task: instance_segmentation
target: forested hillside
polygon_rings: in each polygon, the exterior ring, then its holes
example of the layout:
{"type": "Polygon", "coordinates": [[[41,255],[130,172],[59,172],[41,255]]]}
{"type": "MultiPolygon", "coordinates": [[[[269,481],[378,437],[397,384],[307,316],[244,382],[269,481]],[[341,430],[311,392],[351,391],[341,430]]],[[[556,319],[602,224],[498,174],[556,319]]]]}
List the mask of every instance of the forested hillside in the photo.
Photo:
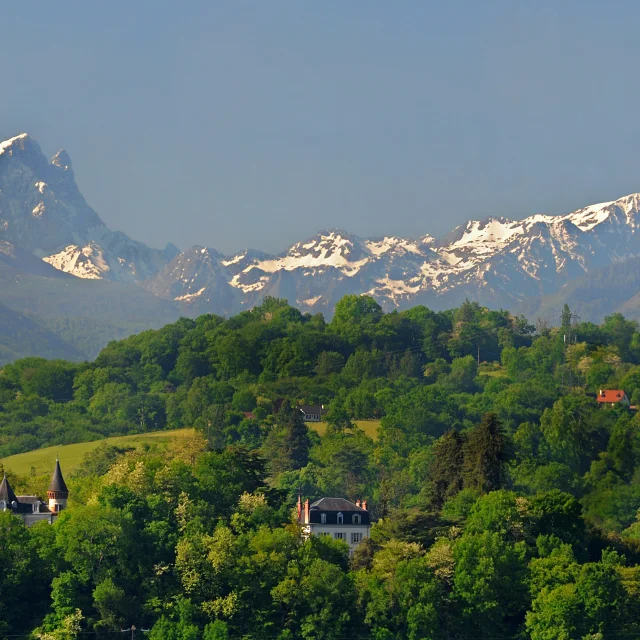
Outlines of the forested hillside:
{"type": "MultiPolygon", "coordinates": [[[[470,303],[436,314],[423,307],[386,314],[368,297],[346,296],[331,321],[301,313],[276,298],[228,320],[208,315],[112,343],[91,364],[26,359],[4,367],[0,375],[0,457],[44,445],[94,439],[103,435],[196,426],[198,435],[166,449],[126,450],[105,446],[90,454],[70,485],[72,503],[56,524],[25,529],[15,517],[0,513],[0,636],[36,631],[43,638],[75,638],[88,631],[108,636],[131,625],[147,628],[152,639],[276,638],[410,640],[452,638],[606,638],[640,634],[640,443],[638,417],[629,407],[599,406],[595,396],[600,389],[624,389],[634,404],[640,400],[640,335],[636,324],[614,314],[600,325],[576,322],[566,308],[561,327],[553,329],[470,303]],[[309,497],[366,498],[377,524],[350,560],[344,543],[325,538],[303,539],[292,515],[298,491],[309,497]],[[328,429],[322,437],[306,427],[296,406],[303,403],[328,405],[328,429]],[[377,439],[367,437],[352,420],[381,418],[377,439]]],[[[44,492],[47,478],[8,476],[17,491],[44,492]]]]}

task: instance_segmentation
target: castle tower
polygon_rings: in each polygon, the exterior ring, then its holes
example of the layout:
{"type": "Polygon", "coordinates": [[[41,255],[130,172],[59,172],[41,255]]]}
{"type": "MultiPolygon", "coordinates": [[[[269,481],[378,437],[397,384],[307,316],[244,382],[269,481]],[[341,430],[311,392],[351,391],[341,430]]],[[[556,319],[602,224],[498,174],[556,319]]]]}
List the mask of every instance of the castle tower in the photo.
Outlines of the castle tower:
{"type": "Polygon", "coordinates": [[[5,474],[1,483],[0,484],[0,510],[13,509],[17,502],[17,498],[11,487],[5,474]]]}
{"type": "Polygon", "coordinates": [[[68,490],[61,471],[59,461],[60,460],[56,459],[56,464],[50,485],[47,493],[50,512],[57,513],[66,507],[68,496],[68,490]]]}

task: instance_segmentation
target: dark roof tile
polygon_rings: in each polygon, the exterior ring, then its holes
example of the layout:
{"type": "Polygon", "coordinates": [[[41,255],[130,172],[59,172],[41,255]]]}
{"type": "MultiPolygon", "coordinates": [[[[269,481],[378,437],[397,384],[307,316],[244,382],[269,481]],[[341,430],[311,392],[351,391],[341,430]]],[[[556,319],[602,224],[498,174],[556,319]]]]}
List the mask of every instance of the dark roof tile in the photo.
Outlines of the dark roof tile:
{"type": "Polygon", "coordinates": [[[317,509],[323,511],[350,512],[364,512],[364,509],[345,499],[341,498],[321,498],[310,505],[310,509],[317,509]]]}

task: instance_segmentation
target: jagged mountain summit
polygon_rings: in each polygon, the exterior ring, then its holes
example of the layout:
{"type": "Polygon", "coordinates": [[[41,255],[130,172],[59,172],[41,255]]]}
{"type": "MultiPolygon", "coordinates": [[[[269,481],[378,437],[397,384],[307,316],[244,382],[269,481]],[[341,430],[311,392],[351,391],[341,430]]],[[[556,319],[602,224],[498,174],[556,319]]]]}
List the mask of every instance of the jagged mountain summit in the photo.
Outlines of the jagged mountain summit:
{"type": "Polygon", "coordinates": [[[75,182],[71,160],[65,150],[59,151],[49,163],[35,140],[24,133],[0,143],[0,240],[8,241],[32,252],[59,270],[84,278],[134,282],[150,277],[175,255],[152,249],[142,243],[132,240],[122,233],[109,230],[97,214],[86,202],[75,182]]]}
{"type": "MultiPolygon", "coordinates": [[[[323,231],[308,240],[296,243],[277,257],[249,251],[221,259],[215,252],[207,254],[218,260],[212,285],[229,305],[234,288],[233,310],[258,303],[266,295],[285,297],[305,311],[330,313],[336,301],[347,293],[364,293],[374,296],[386,310],[421,303],[438,309],[458,304],[467,297],[494,306],[514,307],[526,300],[555,292],[566,283],[593,270],[640,255],[640,194],[633,194],[614,201],[593,205],[563,216],[536,215],[517,221],[496,217],[464,223],[440,241],[428,235],[416,240],[393,237],[364,239],[340,230],[323,231]],[[223,287],[225,280],[230,288],[223,287]]],[[[209,291],[198,277],[197,259],[189,252],[176,257],[175,264],[188,263],[188,269],[157,274],[152,282],[153,291],[159,291],[160,283],[168,278],[176,299],[184,300],[187,295],[191,303],[209,291]],[[195,277],[198,287],[190,286],[195,277]]]]}
{"type": "Polygon", "coordinates": [[[26,256],[41,258],[52,268],[83,280],[107,280],[138,285],[172,305],[176,314],[194,315],[206,312],[231,314],[259,303],[267,294],[286,298],[305,312],[331,314],[335,303],[347,293],[367,294],[376,298],[386,310],[423,303],[435,309],[455,306],[468,297],[489,306],[515,308],[540,297],[558,292],[564,285],[581,276],[640,255],[640,194],[633,194],[614,201],[592,205],[563,216],[535,215],[518,221],[495,216],[467,222],[439,240],[427,234],[416,240],[396,237],[362,238],[338,229],[323,230],[311,238],[295,243],[278,256],[249,249],[227,257],[208,247],[194,247],[181,253],[171,244],[164,250],[152,249],[122,233],[108,229],[95,211],[86,203],[75,182],[71,160],[62,150],[49,162],[31,137],[23,133],[0,144],[0,240],[5,261],[27,265],[31,274],[36,267],[26,256]]]}

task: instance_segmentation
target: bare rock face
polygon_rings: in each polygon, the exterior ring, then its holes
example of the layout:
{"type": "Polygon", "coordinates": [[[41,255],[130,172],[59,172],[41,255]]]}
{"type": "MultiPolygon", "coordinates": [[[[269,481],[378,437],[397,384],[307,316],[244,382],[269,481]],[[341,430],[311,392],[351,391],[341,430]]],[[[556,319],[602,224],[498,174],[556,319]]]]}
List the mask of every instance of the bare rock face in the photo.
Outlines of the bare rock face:
{"type": "Polygon", "coordinates": [[[241,310],[242,294],[229,284],[230,274],[222,262],[223,257],[213,249],[195,246],[178,255],[149,281],[144,284],[147,289],[158,296],[174,301],[181,310],[182,315],[195,316],[208,312],[230,315],[241,310]]]}
{"type": "Polygon", "coordinates": [[[130,282],[150,277],[167,262],[163,252],[151,249],[119,232],[112,232],[104,224],[98,215],[87,203],[76,185],[71,160],[66,151],[61,150],[48,162],[36,141],[25,133],[0,143],[0,239],[16,244],[42,258],[57,269],[80,277],[130,282]]]}

